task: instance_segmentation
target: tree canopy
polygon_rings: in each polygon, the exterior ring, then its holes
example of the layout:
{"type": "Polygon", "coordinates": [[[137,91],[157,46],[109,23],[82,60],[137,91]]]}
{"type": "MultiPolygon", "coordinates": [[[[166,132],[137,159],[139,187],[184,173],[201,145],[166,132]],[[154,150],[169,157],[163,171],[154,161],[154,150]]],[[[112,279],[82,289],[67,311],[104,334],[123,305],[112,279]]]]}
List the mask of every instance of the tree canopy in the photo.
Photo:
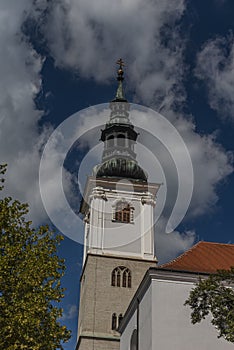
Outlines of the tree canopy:
{"type": "Polygon", "coordinates": [[[191,291],[188,299],[186,300],[185,305],[189,305],[192,309],[191,320],[193,324],[197,323],[206,318],[208,314],[212,315],[211,323],[218,329],[218,337],[222,337],[230,342],[234,342],[234,292],[233,288],[234,282],[234,266],[229,270],[221,270],[216,273],[211,275],[206,279],[200,279],[195,288],[191,291]]]}
{"type": "MultiPolygon", "coordinates": [[[[20,202],[9,197],[0,198],[0,349],[9,350],[21,349],[42,350],[63,349],[62,343],[67,341],[70,337],[70,333],[65,326],[60,323],[59,319],[62,315],[62,309],[57,305],[63,297],[64,289],[60,286],[60,281],[65,269],[64,260],[57,257],[57,247],[62,239],[62,235],[56,235],[49,230],[47,226],[42,226],[37,229],[32,228],[32,223],[25,218],[28,213],[28,205],[20,202]]],[[[3,176],[6,170],[6,166],[0,165],[0,183],[4,182],[3,176]]],[[[0,190],[4,187],[2,183],[0,190]]]]}

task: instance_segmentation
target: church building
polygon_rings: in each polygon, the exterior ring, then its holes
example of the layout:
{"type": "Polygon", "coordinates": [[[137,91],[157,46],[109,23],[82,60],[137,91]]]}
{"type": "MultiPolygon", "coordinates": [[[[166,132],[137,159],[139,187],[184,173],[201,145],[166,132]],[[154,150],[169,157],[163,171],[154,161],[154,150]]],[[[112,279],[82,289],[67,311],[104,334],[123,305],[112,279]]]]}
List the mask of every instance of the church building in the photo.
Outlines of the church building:
{"type": "Polygon", "coordinates": [[[208,277],[210,273],[214,273],[218,270],[227,270],[234,265],[234,245],[201,241],[177,258],[170,262],[158,267],[149,268],[144,277],[135,295],[131,301],[119,328],[121,335],[121,339],[120,350],[154,350],[158,349],[169,350],[229,350],[233,349],[233,343],[227,341],[223,338],[217,338],[218,332],[211,323],[212,318],[209,317],[197,324],[193,325],[190,318],[191,310],[189,306],[185,306],[184,304],[188,297],[191,290],[199,277],[204,278],[208,277]]]}
{"type": "Polygon", "coordinates": [[[100,133],[104,146],[101,163],[94,167],[92,176],[88,176],[80,210],[84,218],[84,251],[82,272],[80,282],[80,300],[77,343],[76,350],[198,350],[229,350],[234,346],[223,339],[217,339],[217,333],[208,319],[197,325],[192,325],[190,321],[191,310],[183,305],[199,276],[205,277],[219,269],[228,269],[234,265],[234,245],[200,242],[178,258],[166,264],[158,266],[154,250],[154,208],[157,203],[155,199],[161,184],[148,182],[146,171],[140,167],[136,159],[135,146],[138,135],[130,118],[130,105],[124,95],[123,88],[123,62],[120,58],[118,62],[118,86],[115,98],[109,103],[110,115],[105,127],[100,133]]]}
{"type": "Polygon", "coordinates": [[[127,308],[147,270],[156,265],[157,260],[154,253],[154,238],[153,215],[156,195],[159,189],[160,185],[156,183],[148,183],[146,173],[138,164],[134,148],[138,135],[134,128],[129,116],[130,105],[124,96],[123,87],[123,62],[120,58],[118,73],[118,86],[116,96],[110,103],[110,117],[101,133],[101,139],[104,144],[102,162],[93,169],[93,174],[87,180],[80,211],[84,216],[84,255],[81,279],[77,350],[117,350],[120,346],[120,335],[117,330],[127,308]]]}

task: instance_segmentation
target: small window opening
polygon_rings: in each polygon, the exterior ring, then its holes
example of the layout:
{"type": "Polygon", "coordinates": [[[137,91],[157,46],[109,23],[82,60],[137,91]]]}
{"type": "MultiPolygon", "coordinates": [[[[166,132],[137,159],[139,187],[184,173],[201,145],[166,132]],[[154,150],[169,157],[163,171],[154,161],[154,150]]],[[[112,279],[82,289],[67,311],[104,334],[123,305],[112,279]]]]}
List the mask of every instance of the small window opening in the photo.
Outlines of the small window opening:
{"type": "Polygon", "coordinates": [[[112,330],[116,330],[117,328],[117,317],[115,312],[113,315],[112,313],[112,330]]]}
{"type": "Polygon", "coordinates": [[[114,136],[112,135],[107,138],[108,146],[109,147],[113,147],[114,145],[114,136]]]}
{"type": "Polygon", "coordinates": [[[125,135],[121,134],[118,134],[117,137],[117,142],[118,146],[123,147],[125,147],[125,135]]]}

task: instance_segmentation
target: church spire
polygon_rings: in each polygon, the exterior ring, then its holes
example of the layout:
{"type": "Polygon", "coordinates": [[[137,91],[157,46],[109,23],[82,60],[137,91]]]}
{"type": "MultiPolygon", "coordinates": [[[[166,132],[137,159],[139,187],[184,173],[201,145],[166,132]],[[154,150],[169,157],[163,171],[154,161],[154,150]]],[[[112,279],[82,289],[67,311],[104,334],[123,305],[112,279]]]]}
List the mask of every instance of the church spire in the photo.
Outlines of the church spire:
{"type": "Polygon", "coordinates": [[[130,105],[124,96],[122,83],[124,79],[123,75],[124,75],[123,69],[124,63],[121,58],[116,62],[119,66],[117,79],[118,81],[118,87],[115,99],[110,102],[110,117],[104,128],[101,132],[101,139],[104,143],[104,148],[102,158],[102,163],[94,167],[93,172],[94,176],[100,177],[127,178],[143,182],[147,182],[147,173],[138,165],[134,148],[138,134],[134,129],[134,127],[129,118],[130,105]]]}
{"type": "Polygon", "coordinates": [[[114,102],[123,101],[127,101],[124,96],[123,86],[124,74],[123,68],[125,65],[121,57],[116,63],[118,66],[119,64],[119,68],[117,72],[118,75],[117,76],[118,86],[115,98],[113,101],[114,102]]]}

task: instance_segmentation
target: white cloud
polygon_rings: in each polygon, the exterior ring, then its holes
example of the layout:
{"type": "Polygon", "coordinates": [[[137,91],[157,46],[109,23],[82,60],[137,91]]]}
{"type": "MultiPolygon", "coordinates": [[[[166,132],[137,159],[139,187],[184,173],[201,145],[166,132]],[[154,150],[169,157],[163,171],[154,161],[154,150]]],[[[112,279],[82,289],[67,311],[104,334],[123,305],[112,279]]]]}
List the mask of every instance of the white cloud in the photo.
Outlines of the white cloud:
{"type": "MultiPolygon", "coordinates": [[[[153,104],[158,106],[162,103],[169,103],[174,102],[175,98],[181,98],[181,87],[180,80],[183,74],[182,63],[183,44],[178,33],[176,23],[182,16],[185,6],[185,0],[172,1],[168,0],[144,1],[138,0],[112,1],[111,6],[108,0],[91,1],[83,0],[70,0],[64,1],[56,0],[47,14],[47,21],[43,22],[42,29],[47,40],[50,51],[58,66],[77,70],[79,75],[99,81],[106,81],[113,76],[113,65],[120,56],[127,62],[128,84],[136,93],[137,98],[141,97],[144,102],[153,104]]],[[[37,7],[41,8],[41,1],[37,1],[37,7]]],[[[38,17],[39,11],[33,14],[38,17]]]]}
{"type": "Polygon", "coordinates": [[[216,204],[218,200],[217,187],[221,183],[227,178],[227,176],[233,172],[232,159],[232,154],[228,152],[217,142],[215,133],[208,135],[199,135],[195,130],[195,125],[193,119],[187,120],[183,118],[177,118],[174,122],[175,126],[184,140],[189,151],[192,160],[194,173],[194,188],[193,195],[189,211],[190,216],[196,217],[197,216],[207,214],[209,211],[214,210],[216,204]]]}
{"type": "Polygon", "coordinates": [[[210,106],[219,113],[220,117],[227,117],[233,120],[234,116],[234,40],[233,35],[229,35],[227,38],[219,37],[206,42],[197,58],[197,64],[195,72],[197,77],[203,80],[207,88],[210,106]]]}
{"type": "Polygon", "coordinates": [[[178,256],[180,254],[187,250],[194,244],[196,237],[196,233],[193,231],[186,231],[182,233],[178,231],[174,231],[168,234],[165,233],[165,222],[166,224],[165,218],[161,218],[161,219],[158,223],[155,228],[155,249],[159,264],[161,264],[171,260],[178,256]]]}
{"type": "Polygon", "coordinates": [[[44,217],[43,210],[40,199],[38,181],[39,149],[43,140],[44,134],[39,135],[37,127],[37,123],[42,113],[36,109],[34,103],[34,99],[41,86],[40,73],[42,65],[42,59],[33,49],[22,34],[20,29],[25,18],[25,12],[29,11],[32,2],[28,0],[23,0],[13,4],[7,0],[0,3],[0,44],[2,52],[0,59],[0,73],[1,77],[0,92],[0,154],[1,162],[8,164],[8,169],[6,187],[6,192],[23,201],[31,203],[31,210],[34,218],[44,217]]]}
{"type": "MultiPolygon", "coordinates": [[[[23,0],[13,4],[6,0],[0,2],[0,45],[3,53],[0,57],[0,73],[1,77],[0,92],[0,155],[1,163],[7,163],[8,165],[4,195],[9,195],[23,202],[29,203],[30,207],[30,217],[35,225],[40,224],[48,219],[47,215],[42,204],[39,186],[39,167],[42,148],[53,128],[47,126],[39,132],[38,122],[44,112],[36,109],[34,100],[41,87],[41,70],[43,63],[43,58],[37,54],[22,32],[22,25],[31,9],[32,4],[30,0],[23,0]]],[[[56,161],[51,160],[49,169],[50,171],[50,181],[57,167],[56,161]]],[[[69,175],[65,170],[64,183],[68,194],[70,189],[69,175]]],[[[51,194],[51,201],[58,199],[55,192],[51,194]]]]}
{"type": "MultiPolygon", "coordinates": [[[[205,214],[214,209],[218,200],[217,189],[218,184],[223,182],[233,170],[232,163],[232,155],[225,151],[223,147],[217,142],[215,133],[208,135],[200,135],[196,132],[194,120],[191,118],[185,119],[185,117],[176,115],[170,112],[170,117],[172,125],[171,130],[165,130],[165,126],[157,121],[156,114],[150,112],[138,115],[138,121],[136,125],[141,125],[142,129],[150,130],[153,137],[149,138],[147,134],[140,133],[140,139],[145,146],[154,151],[155,156],[151,158],[145,156],[143,151],[137,150],[138,158],[143,166],[148,172],[150,176],[150,181],[161,182],[160,172],[154,158],[157,158],[163,169],[166,178],[166,182],[162,187],[168,187],[167,200],[167,206],[171,208],[175,202],[175,194],[178,189],[178,182],[177,180],[178,170],[180,170],[182,184],[189,184],[191,178],[188,179],[188,167],[184,162],[184,147],[178,138],[172,132],[173,126],[176,128],[185,143],[192,161],[194,176],[194,185],[193,194],[189,209],[188,218],[195,217],[205,214]],[[167,151],[165,147],[170,145],[172,141],[171,154],[173,161],[167,156],[167,151]],[[157,135],[164,138],[164,148],[159,144],[157,135]],[[182,165],[183,169],[177,169],[182,165]],[[145,129],[143,125],[148,125],[145,129]],[[169,131],[171,135],[167,136],[169,131]]],[[[177,212],[181,214],[181,209],[184,203],[183,200],[178,205],[177,212]]]]}
{"type": "Polygon", "coordinates": [[[63,313],[63,317],[62,315],[61,320],[69,320],[73,319],[77,317],[78,310],[77,309],[77,305],[67,305],[66,309],[63,313]]]}

